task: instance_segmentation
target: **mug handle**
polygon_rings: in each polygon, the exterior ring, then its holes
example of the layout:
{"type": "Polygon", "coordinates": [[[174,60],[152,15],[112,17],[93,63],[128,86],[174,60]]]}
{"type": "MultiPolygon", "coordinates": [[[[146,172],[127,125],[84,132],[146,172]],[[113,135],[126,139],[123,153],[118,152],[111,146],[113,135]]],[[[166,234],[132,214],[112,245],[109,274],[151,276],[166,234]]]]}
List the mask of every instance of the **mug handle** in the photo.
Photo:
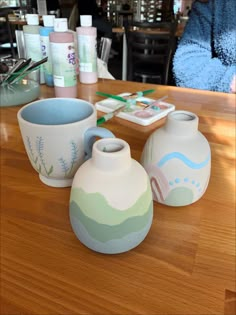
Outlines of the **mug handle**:
{"type": "Polygon", "coordinates": [[[86,130],[84,137],[84,144],[85,156],[85,160],[89,159],[91,157],[92,153],[92,148],[95,141],[96,137],[105,138],[115,138],[114,134],[112,132],[105,128],[101,127],[93,127],[86,130]]]}

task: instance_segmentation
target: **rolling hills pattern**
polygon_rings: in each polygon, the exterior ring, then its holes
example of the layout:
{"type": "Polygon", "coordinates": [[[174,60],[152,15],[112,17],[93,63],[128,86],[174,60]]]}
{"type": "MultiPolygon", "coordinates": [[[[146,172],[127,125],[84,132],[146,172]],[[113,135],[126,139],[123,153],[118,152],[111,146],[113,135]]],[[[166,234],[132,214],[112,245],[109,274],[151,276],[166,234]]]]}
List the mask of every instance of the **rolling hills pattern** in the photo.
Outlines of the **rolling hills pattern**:
{"type": "Polygon", "coordinates": [[[107,201],[105,197],[100,193],[87,193],[81,188],[72,187],[70,202],[70,218],[73,230],[82,243],[93,250],[104,253],[121,253],[137,246],[146,236],[151,226],[153,214],[153,210],[152,193],[149,185],[146,190],[132,206],[125,210],[114,209],[107,201]]]}

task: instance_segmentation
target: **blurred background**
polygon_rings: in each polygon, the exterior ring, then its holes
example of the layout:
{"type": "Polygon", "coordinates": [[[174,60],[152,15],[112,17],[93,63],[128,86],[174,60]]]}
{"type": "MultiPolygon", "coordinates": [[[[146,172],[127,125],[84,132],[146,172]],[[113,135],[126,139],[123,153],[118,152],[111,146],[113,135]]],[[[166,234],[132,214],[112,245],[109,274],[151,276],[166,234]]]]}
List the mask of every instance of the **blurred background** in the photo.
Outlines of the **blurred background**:
{"type": "MultiPolygon", "coordinates": [[[[175,15],[184,26],[188,18],[193,0],[97,0],[97,3],[102,13],[116,31],[113,32],[112,45],[108,64],[109,70],[116,79],[121,79],[122,75],[122,49],[123,45],[122,41],[123,33],[118,30],[123,27],[124,19],[137,19],[152,22],[156,19],[161,21],[170,19],[175,15]]],[[[27,13],[38,13],[39,15],[48,14],[53,14],[59,17],[65,17],[69,19],[71,16],[73,8],[77,1],[75,0],[0,0],[0,57],[10,55],[17,57],[15,30],[22,30],[22,26],[19,21],[24,20],[27,13]],[[18,18],[18,23],[14,20],[18,18]]]]}

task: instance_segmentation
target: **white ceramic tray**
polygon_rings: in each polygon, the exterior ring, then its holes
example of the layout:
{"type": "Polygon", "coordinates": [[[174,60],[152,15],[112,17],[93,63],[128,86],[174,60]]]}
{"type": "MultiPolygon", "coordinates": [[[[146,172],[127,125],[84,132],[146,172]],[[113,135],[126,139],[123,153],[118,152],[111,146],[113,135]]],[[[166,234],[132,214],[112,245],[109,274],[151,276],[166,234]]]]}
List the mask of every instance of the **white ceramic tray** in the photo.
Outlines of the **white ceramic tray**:
{"type": "MultiPolygon", "coordinates": [[[[115,116],[122,118],[126,120],[131,121],[140,125],[147,126],[164,117],[171,111],[175,110],[175,105],[171,104],[161,101],[155,103],[155,99],[144,97],[138,97],[136,100],[136,105],[130,105],[123,111],[115,116]],[[138,101],[146,103],[148,107],[138,105],[138,101]]],[[[97,110],[107,113],[111,112],[125,104],[124,102],[112,99],[113,98],[107,98],[106,100],[100,101],[95,104],[97,110]]],[[[130,95],[132,93],[123,93],[118,95],[124,97],[130,95]]]]}

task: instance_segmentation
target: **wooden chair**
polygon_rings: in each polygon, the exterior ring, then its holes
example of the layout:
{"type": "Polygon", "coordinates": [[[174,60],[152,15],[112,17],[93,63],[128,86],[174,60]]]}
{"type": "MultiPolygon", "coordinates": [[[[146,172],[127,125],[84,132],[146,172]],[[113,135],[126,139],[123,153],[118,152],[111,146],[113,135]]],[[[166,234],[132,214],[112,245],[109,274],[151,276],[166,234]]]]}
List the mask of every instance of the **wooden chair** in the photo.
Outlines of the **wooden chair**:
{"type": "Polygon", "coordinates": [[[164,22],[150,23],[146,22],[136,23],[131,26],[125,26],[128,52],[128,61],[127,76],[128,80],[154,83],[167,85],[168,82],[170,66],[173,54],[175,50],[175,42],[176,44],[175,34],[177,26],[177,21],[171,22],[164,22]]]}
{"type": "Polygon", "coordinates": [[[71,10],[70,15],[68,21],[68,28],[71,30],[76,31],[76,29],[79,17],[78,5],[77,2],[75,2],[71,10]]]}

